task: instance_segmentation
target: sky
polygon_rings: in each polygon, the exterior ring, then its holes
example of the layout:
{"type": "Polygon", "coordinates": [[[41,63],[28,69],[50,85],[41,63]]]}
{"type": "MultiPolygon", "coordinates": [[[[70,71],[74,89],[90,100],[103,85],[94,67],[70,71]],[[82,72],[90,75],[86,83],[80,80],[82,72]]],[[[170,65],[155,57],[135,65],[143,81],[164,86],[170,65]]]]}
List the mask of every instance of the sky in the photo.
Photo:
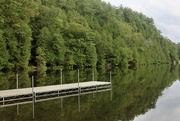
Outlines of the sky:
{"type": "Polygon", "coordinates": [[[150,18],[153,18],[155,25],[157,28],[157,29],[161,31],[163,36],[168,38],[169,39],[173,42],[176,43],[180,42],[180,1],[178,0],[101,0],[107,2],[108,2],[115,6],[119,6],[121,5],[124,7],[128,7],[135,11],[141,12],[142,13],[150,18]]]}

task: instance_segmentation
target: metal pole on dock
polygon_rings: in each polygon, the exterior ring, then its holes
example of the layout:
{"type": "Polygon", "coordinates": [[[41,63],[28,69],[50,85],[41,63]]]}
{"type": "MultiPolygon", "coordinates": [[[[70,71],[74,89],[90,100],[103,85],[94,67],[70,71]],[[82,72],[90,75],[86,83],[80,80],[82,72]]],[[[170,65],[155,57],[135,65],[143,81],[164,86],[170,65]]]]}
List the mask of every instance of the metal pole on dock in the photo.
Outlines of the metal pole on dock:
{"type": "MultiPolygon", "coordinates": [[[[62,84],[62,68],[60,71],[60,76],[61,86],[62,84]]],[[[61,110],[63,107],[63,98],[61,98],[61,110]]],[[[58,96],[59,96],[59,95],[58,94],[58,96]]]]}
{"type": "Polygon", "coordinates": [[[61,110],[63,107],[63,98],[61,98],[61,110]]]}
{"type": "Polygon", "coordinates": [[[34,93],[34,76],[32,76],[32,93],[34,97],[33,91],[34,93]]]}
{"type": "Polygon", "coordinates": [[[4,100],[5,100],[3,96],[3,106],[5,104],[4,100]]]}
{"type": "Polygon", "coordinates": [[[110,83],[112,83],[111,70],[110,72],[110,83]]]}
{"type": "Polygon", "coordinates": [[[35,109],[34,111],[35,101],[33,97],[33,120],[35,116],[35,109]]]}
{"type": "Polygon", "coordinates": [[[17,114],[19,114],[19,105],[17,105],[17,114]]]}
{"type": "Polygon", "coordinates": [[[60,75],[61,86],[62,84],[62,70],[61,68],[60,74],[61,76],[60,75]]]}
{"type": "Polygon", "coordinates": [[[33,120],[34,118],[34,111],[35,99],[34,86],[34,76],[32,76],[32,90],[33,102],[33,120]]]}
{"type": "Polygon", "coordinates": [[[93,93],[93,99],[94,97],[94,91],[93,93]]]}
{"type": "MultiPolygon", "coordinates": [[[[94,82],[94,70],[92,73],[92,79],[94,82]]],[[[93,93],[93,99],[94,97],[94,91],[93,93]]]]}
{"type": "Polygon", "coordinates": [[[16,74],[16,87],[18,90],[18,74],[16,74]]]}
{"type": "Polygon", "coordinates": [[[79,91],[78,100],[78,107],[80,113],[80,93],[79,80],[79,68],[78,70],[78,87],[79,91]]]}
{"type": "Polygon", "coordinates": [[[112,100],[112,81],[111,70],[110,72],[110,78],[111,88],[110,92],[111,102],[112,100]]]}
{"type": "MultiPolygon", "coordinates": [[[[18,90],[18,74],[16,74],[16,87],[18,90]]],[[[17,114],[19,114],[19,105],[17,105],[17,114]]]]}
{"type": "Polygon", "coordinates": [[[111,100],[112,102],[112,85],[111,87],[110,94],[111,100]]]}
{"type": "Polygon", "coordinates": [[[79,68],[78,70],[78,89],[79,87],[79,68]]]}
{"type": "Polygon", "coordinates": [[[78,107],[80,113],[80,93],[78,96],[78,107]]]}

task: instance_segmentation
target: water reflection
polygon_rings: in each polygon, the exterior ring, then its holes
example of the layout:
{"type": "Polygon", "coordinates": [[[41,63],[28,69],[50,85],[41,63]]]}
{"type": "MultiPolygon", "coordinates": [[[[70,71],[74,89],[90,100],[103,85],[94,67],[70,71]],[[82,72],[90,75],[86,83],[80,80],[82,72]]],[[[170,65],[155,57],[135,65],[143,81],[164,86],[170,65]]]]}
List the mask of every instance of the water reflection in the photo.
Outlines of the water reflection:
{"type": "Polygon", "coordinates": [[[146,113],[149,109],[153,109],[159,96],[161,96],[163,90],[170,85],[177,79],[178,73],[178,67],[177,67],[173,69],[172,68],[167,66],[163,67],[159,66],[160,67],[148,67],[142,68],[135,71],[129,70],[122,70],[124,71],[119,70],[115,71],[117,75],[112,76],[117,79],[113,79],[113,85],[117,85],[113,87],[114,92],[114,96],[113,103],[116,103],[116,108],[114,105],[115,109],[114,114],[117,119],[116,120],[126,121],[131,120],[133,120],[135,116],[146,113]],[[128,76],[123,76],[126,75],[128,76]]]}
{"type": "Polygon", "coordinates": [[[136,121],[173,121],[180,121],[180,115],[179,117],[180,111],[180,81],[175,81],[172,86],[168,88],[163,91],[163,95],[159,97],[156,104],[156,108],[154,109],[149,110],[146,114],[138,116],[133,120],[136,121]]]}
{"type": "MultiPolygon", "coordinates": [[[[164,115],[168,114],[176,117],[176,113],[179,112],[179,106],[178,101],[180,102],[179,97],[179,90],[177,90],[179,86],[179,81],[176,81],[178,77],[178,72],[179,67],[161,66],[153,66],[149,67],[143,67],[136,70],[122,70],[117,68],[112,71],[112,92],[93,93],[88,95],[83,95],[75,97],[63,98],[56,100],[50,100],[48,101],[35,103],[34,107],[35,113],[35,121],[52,121],[50,120],[57,121],[117,121],[119,120],[124,121],[128,121],[132,120],[139,121],[143,120],[148,121],[148,118],[152,120],[159,117],[163,120],[164,115]],[[173,96],[175,97],[168,97],[173,96]],[[167,105],[164,107],[162,106],[167,105]]],[[[0,108],[1,119],[7,121],[16,121],[22,120],[20,121],[32,120],[32,104],[27,104],[25,105],[19,105],[18,116],[17,113],[17,106],[10,107],[4,108],[0,108]]],[[[51,71],[44,74],[42,73],[36,72],[35,79],[35,86],[43,85],[42,86],[57,84],[61,84],[60,71],[51,71]]],[[[1,89],[16,87],[16,81],[12,82],[14,74],[10,72],[6,78],[5,75],[7,74],[1,74],[5,77],[0,77],[4,80],[0,82],[1,89]],[[15,86],[11,86],[12,83],[15,86]]],[[[72,83],[78,81],[77,76],[77,70],[70,71],[64,71],[62,75],[62,83],[72,83]]],[[[109,81],[109,72],[102,70],[94,70],[94,80],[105,80],[109,81]]],[[[92,80],[93,75],[92,70],[80,70],[80,82],[92,80]]],[[[31,75],[26,75],[22,78],[28,80],[28,82],[24,81],[19,83],[25,83],[25,86],[31,86],[31,75]]],[[[161,121],[161,119],[157,120],[161,121]]]]}
{"type": "MultiPolygon", "coordinates": [[[[47,104],[51,102],[51,103],[56,104],[53,107],[58,106],[56,107],[61,107],[61,109],[59,109],[59,113],[62,109],[63,111],[63,106],[65,102],[65,107],[66,109],[68,106],[70,102],[71,107],[72,105],[74,106],[78,105],[78,107],[77,107],[79,114],[81,111],[81,97],[87,98],[88,97],[92,97],[90,98],[94,99],[94,95],[100,95],[97,93],[100,93],[108,91],[107,88],[106,90],[92,91],[90,91],[86,93],[82,93],[77,95],[78,94],[68,96],[68,95],[64,97],[54,98],[55,97],[51,98],[47,98],[44,100],[40,100],[36,101],[36,98],[33,98],[32,101],[23,102],[19,102],[17,106],[17,102],[12,103],[8,105],[8,104],[0,106],[0,109],[7,108],[7,109],[9,108],[13,109],[16,105],[17,110],[17,118],[20,114],[21,118],[18,120],[24,120],[28,117],[24,117],[22,115],[26,114],[28,112],[30,115],[30,112],[28,111],[33,110],[32,111],[32,119],[38,120],[37,121],[41,120],[38,118],[36,119],[36,116],[39,117],[39,112],[41,112],[42,111],[42,107],[44,108],[45,105],[41,107],[42,104],[46,103],[46,102],[43,101],[47,101],[47,103],[47,104]],[[72,99],[70,98],[76,99],[70,96],[74,96],[78,98],[77,99],[76,105],[73,99],[73,103],[68,101],[68,102],[66,102],[67,100],[66,98],[72,99]],[[24,108],[21,108],[26,106],[28,106],[28,110],[25,111],[27,112],[22,111],[24,112],[20,111],[24,108]],[[55,102],[59,102],[60,100],[60,106],[55,103],[55,102]],[[28,103],[31,103],[32,104],[32,108],[30,107],[28,103]],[[37,108],[34,107],[39,107],[37,108]],[[93,93],[93,97],[92,95],[93,93]],[[66,104],[68,103],[68,105],[66,104]],[[41,111],[39,110],[41,109],[41,111]],[[63,101],[64,100],[66,101],[63,101]]],[[[12,120],[14,119],[9,117],[5,117],[5,119],[12,120]],[[9,118],[11,119],[8,119],[9,118]]],[[[49,115],[44,116],[49,120],[49,115]]],[[[72,111],[72,112],[77,110],[75,109],[77,108],[73,108],[72,111]]],[[[50,111],[52,111],[52,109],[47,109],[50,111]]],[[[31,120],[31,119],[29,116],[28,119],[31,120]]],[[[14,114],[15,116],[15,112],[13,112],[14,114]]],[[[112,91],[111,89],[110,91],[112,91]]],[[[65,113],[64,111],[63,113],[65,113]]],[[[84,112],[84,109],[83,110],[84,112]]],[[[44,121],[44,118],[43,119],[44,121]]]]}

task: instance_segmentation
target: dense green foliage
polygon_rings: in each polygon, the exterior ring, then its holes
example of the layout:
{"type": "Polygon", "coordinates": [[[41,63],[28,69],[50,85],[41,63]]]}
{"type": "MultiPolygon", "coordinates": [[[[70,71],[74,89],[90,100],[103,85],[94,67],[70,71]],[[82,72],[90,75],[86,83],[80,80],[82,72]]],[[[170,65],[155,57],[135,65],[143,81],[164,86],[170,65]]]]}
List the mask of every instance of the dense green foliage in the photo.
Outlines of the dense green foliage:
{"type": "Polygon", "coordinates": [[[47,67],[57,66],[76,67],[89,67],[104,66],[109,63],[113,65],[123,66],[127,67],[128,64],[133,65],[155,64],[164,63],[171,63],[172,60],[178,60],[178,57],[176,45],[166,38],[161,35],[160,31],[156,29],[152,18],[149,18],[142,14],[133,11],[129,8],[126,8],[122,6],[118,7],[114,7],[100,0],[27,0],[0,0],[0,43],[1,47],[0,56],[0,69],[25,68],[29,66],[35,66],[41,69],[46,70],[47,67]]]}

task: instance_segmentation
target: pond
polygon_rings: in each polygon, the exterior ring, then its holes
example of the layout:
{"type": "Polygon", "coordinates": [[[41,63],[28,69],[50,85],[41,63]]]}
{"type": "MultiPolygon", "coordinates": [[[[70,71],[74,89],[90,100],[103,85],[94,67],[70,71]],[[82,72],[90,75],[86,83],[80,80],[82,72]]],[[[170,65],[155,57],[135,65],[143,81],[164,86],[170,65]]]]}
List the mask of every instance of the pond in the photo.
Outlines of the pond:
{"type": "MultiPolygon", "coordinates": [[[[173,67],[169,66],[165,66],[151,66],[141,67],[134,70],[116,68],[112,70],[112,85],[111,90],[104,91],[98,92],[94,92],[87,94],[83,94],[72,96],[59,98],[45,101],[39,102],[15,105],[4,107],[0,104],[0,121],[68,121],[167,121],[171,120],[176,121],[180,120],[179,112],[180,114],[180,81],[178,80],[179,76],[179,66],[173,67]]],[[[24,72],[18,72],[19,77],[18,88],[24,88],[31,87],[31,77],[33,74],[35,82],[35,86],[44,86],[60,84],[61,80],[60,71],[37,72],[31,73],[24,72]]],[[[97,70],[85,69],[80,69],[80,75],[79,77],[81,82],[91,81],[94,74],[94,79],[100,81],[110,81],[110,71],[105,70],[101,69],[97,70]]],[[[0,72],[0,90],[15,89],[16,87],[16,73],[12,72],[5,72],[7,73],[0,72]]],[[[62,81],[63,84],[73,83],[77,83],[78,78],[77,75],[78,75],[77,70],[69,70],[67,71],[63,70],[62,81]]]]}

